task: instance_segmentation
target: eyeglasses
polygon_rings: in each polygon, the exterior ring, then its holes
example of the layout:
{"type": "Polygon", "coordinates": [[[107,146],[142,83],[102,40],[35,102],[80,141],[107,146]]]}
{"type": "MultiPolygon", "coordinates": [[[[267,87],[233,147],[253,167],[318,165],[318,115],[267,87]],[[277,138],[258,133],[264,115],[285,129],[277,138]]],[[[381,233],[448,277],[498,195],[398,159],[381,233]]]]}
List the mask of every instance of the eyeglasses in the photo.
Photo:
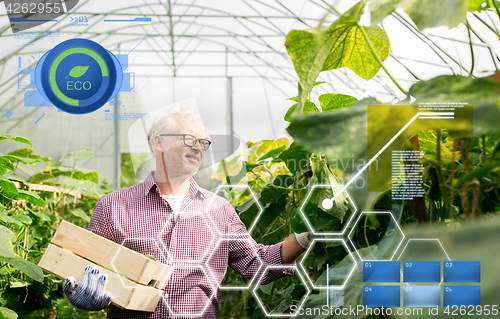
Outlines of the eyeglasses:
{"type": "Polygon", "coordinates": [[[159,136],[183,136],[183,141],[186,146],[191,147],[195,146],[196,142],[200,141],[199,142],[201,147],[203,151],[207,151],[211,145],[211,141],[207,139],[198,139],[195,137],[189,134],[159,134],[159,136]]]}

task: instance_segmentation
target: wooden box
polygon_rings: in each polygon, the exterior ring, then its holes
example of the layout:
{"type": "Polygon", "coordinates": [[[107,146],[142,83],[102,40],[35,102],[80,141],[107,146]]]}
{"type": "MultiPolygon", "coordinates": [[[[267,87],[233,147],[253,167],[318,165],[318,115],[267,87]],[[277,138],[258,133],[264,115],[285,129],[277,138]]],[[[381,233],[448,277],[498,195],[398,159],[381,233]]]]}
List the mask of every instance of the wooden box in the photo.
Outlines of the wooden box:
{"type": "Polygon", "coordinates": [[[164,264],[150,259],[139,253],[75,225],[62,221],[38,265],[43,269],[61,278],[74,277],[78,284],[81,280],[85,267],[89,265],[100,268],[101,274],[106,274],[108,278],[106,290],[114,296],[113,304],[126,309],[153,312],[160,301],[162,292],[170,278],[172,269],[164,264]],[[153,283],[150,288],[149,283],[153,283]]]}

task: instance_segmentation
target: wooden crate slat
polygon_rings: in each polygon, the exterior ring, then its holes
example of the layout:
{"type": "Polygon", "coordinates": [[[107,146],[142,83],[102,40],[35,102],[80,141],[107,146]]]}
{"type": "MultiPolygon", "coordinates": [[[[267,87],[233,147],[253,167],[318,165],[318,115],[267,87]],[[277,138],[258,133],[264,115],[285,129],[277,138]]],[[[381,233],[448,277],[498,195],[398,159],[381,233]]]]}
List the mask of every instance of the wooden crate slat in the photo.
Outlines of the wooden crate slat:
{"type": "Polygon", "coordinates": [[[52,240],[55,245],[64,248],[107,268],[117,270],[115,271],[131,280],[144,285],[148,285],[152,279],[158,281],[157,287],[164,289],[170,276],[170,267],[166,266],[162,263],[157,261],[151,260],[139,253],[96,234],[65,221],[62,221],[52,240]]]}
{"type": "Polygon", "coordinates": [[[81,280],[85,267],[89,265],[99,268],[102,274],[107,274],[108,280],[106,290],[114,296],[113,303],[119,306],[127,309],[153,312],[161,298],[161,290],[137,284],[123,277],[120,279],[118,275],[99,266],[66,250],[52,244],[49,244],[46,251],[43,256],[38,265],[45,270],[63,279],[72,276],[79,283],[81,280]]]}

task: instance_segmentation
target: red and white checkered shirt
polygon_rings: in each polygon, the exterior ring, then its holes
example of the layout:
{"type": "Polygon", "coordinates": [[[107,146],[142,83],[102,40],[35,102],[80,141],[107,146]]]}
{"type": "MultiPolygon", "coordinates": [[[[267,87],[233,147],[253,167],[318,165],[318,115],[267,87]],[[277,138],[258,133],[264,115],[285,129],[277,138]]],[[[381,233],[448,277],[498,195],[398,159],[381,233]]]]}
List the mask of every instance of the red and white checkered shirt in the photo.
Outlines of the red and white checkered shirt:
{"type": "MultiPolygon", "coordinates": [[[[222,282],[229,264],[238,274],[246,278],[259,278],[266,265],[283,265],[281,254],[282,243],[266,246],[255,242],[248,233],[245,226],[230,203],[225,199],[199,187],[194,180],[190,177],[190,188],[182,203],[179,218],[175,221],[174,214],[166,199],[162,197],[154,180],[152,171],[144,182],[100,197],[95,206],[88,229],[93,232],[141,253],[153,255],[156,260],[173,267],[172,275],[163,293],[163,297],[154,313],[125,310],[112,305],[107,309],[107,318],[173,318],[181,316],[185,318],[219,318],[219,292],[218,285],[222,282]]],[[[294,273],[293,268],[286,267],[270,270],[262,277],[261,284],[267,284],[277,279],[294,273]]]]}

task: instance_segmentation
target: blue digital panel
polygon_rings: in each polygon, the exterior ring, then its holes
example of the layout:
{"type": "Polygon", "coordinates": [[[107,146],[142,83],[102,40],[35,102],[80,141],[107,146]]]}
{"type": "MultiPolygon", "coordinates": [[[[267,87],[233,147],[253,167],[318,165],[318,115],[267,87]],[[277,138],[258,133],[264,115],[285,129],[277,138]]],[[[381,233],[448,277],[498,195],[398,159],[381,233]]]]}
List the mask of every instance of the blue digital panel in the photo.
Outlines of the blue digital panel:
{"type": "Polygon", "coordinates": [[[363,264],[363,282],[400,282],[400,261],[364,261],[363,264]]]}
{"type": "Polygon", "coordinates": [[[54,105],[43,97],[38,90],[29,90],[24,93],[24,106],[27,107],[53,107],[54,105]]]}
{"type": "Polygon", "coordinates": [[[403,301],[404,307],[433,307],[440,306],[441,302],[441,290],[440,286],[404,286],[403,289],[403,301]]]}
{"type": "Polygon", "coordinates": [[[450,261],[443,263],[443,270],[444,282],[480,282],[480,261],[450,261]]]}
{"type": "Polygon", "coordinates": [[[403,264],[403,276],[404,282],[441,282],[440,269],[441,261],[405,261],[403,264]]]}
{"type": "Polygon", "coordinates": [[[475,307],[481,304],[480,299],[480,286],[445,286],[443,289],[443,307],[451,306],[455,306],[459,307],[464,306],[464,307],[473,306],[475,307]]]}
{"type": "Polygon", "coordinates": [[[363,304],[367,307],[400,307],[400,286],[363,286],[363,304]]]}

